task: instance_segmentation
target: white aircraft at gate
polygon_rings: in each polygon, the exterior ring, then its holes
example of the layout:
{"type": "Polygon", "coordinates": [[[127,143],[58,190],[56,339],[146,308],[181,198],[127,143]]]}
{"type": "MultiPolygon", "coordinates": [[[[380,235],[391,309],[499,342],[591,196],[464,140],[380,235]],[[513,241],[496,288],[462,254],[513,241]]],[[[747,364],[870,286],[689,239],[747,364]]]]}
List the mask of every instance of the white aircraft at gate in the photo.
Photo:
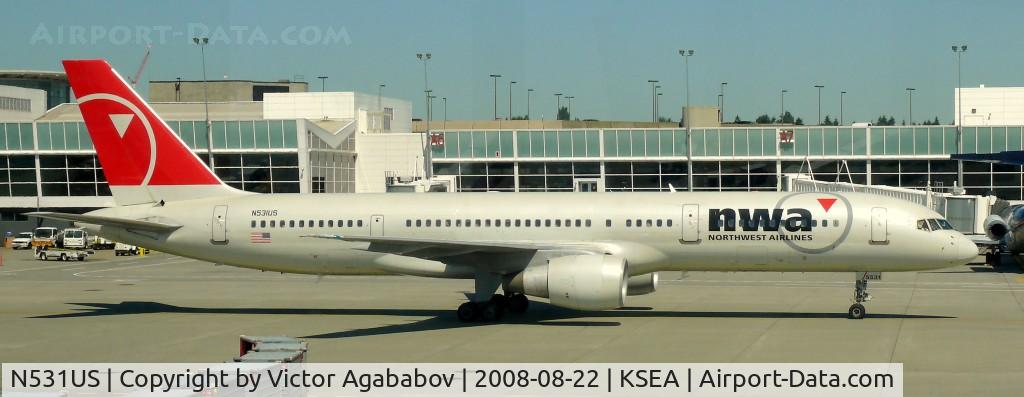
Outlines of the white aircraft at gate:
{"type": "Polygon", "coordinates": [[[505,311],[522,312],[528,307],[528,296],[548,298],[553,305],[582,310],[616,309],[623,306],[626,296],[655,292],[659,270],[846,272],[858,274],[850,318],[863,318],[869,272],[912,271],[966,264],[978,255],[975,244],[955,230],[935,211],[904,201],[866,194],[761,192],[651,193],[255,194],[236,190],[221,182],[104,60],[71,60],[63,62],[117,206],[84,214],[34,213],[37,217],[73,221],[97,235],[191,258],[246,268],[319,275],[359,274],[371,271],[430,277],[475,279],[475,294],[456,311],[462,321],[491,321],[500,319],[505,311]]]}

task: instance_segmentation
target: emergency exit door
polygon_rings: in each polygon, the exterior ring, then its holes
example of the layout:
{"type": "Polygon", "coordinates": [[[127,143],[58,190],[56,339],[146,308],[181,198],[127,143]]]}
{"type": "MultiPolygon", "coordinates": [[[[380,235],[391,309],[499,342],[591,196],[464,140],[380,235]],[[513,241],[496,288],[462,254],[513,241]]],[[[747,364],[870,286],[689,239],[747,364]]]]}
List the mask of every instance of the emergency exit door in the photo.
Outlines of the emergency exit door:
{"type": "Polygon", "coordinates": [[[222,243],[227,242],[226,231],[227,226],[226,216],[228,207],[225,205],[219,205],[214,208],[211,225],[211,239],[213,242],[222,243]]]}
{"type": "Polygon", "coordinates": [[[370,237],[383,237],[383,216],[379,215],[374,215],[371,217],[370,228],[370,237]]]}
{"type": "Polygon", "coordinates": [[[699,205],[693,204],[685,204],[682,209],[682,220],[681,225],[682,231],[681,242],[686,243],[692,243],[699,242],[699,205]]]}
{"type": "Polygon", "coordinates": [[[871,213],[871,243],[884,243],[888,242],[887,235],[887,212],[886,208],[880,207],[873,207],[871,213]]]}

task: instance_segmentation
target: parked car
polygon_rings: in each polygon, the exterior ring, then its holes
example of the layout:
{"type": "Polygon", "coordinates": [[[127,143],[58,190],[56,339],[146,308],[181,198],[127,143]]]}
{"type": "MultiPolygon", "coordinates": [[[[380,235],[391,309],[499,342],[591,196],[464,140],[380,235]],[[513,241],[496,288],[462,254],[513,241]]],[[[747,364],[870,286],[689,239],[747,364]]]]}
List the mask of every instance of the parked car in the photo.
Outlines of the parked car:
{"type": "Polygon", "coordinates": [[[12,240],[12,249],[27,249],[31,248],[32,238],[32,232],[22,232],[17,234],[17,237],[12,240]]]}

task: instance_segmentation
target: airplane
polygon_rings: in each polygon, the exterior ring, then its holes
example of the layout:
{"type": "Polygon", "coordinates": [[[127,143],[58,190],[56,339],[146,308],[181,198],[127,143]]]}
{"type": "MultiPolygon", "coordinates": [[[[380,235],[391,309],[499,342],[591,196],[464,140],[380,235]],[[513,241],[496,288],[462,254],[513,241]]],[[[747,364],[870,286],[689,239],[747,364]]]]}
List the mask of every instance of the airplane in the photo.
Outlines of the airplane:
{"type": "MultiPolygon", "coordinates": [[[[990,215],[984,220],[983,227],[988,238],[1005,250],[1019,267],[1024,271],[1024,260],[1021,256],[1024,251],[1024,205],[1020,204],[1011,205],[1000,198],[992,208],[994,213],[990,215]]],[[[986,258],[986,262],[994,265],[999,261],[997,252],[986,258]]]]}
{"type": "Polygon", "coordinates": [[[455,312],[460,322],[500,321],[504,314],[526,312],[531,297],[548,299],[551,305],[578,310],[605,310],[623,307],[627,296],[651,293],[657,289],[659,271],[855,272],[854,301],[848,311],[849,318],[864,319],[868,280],[886,272],[936,269],[965,264],[978,257],[976,245],[949,225],[941,215],[925,207],[892,198],[859,193],[812,192],[476,193],[415,194],[254,194],[226,186],[105,60],[64,60],[64,67],[117,206],[79,214],[36,212],[31,216],[73,222],[100,236],[185,257],[244,268],[324,276],[378,272],[417,276],[474,280],[474,290],[455,312]]]}

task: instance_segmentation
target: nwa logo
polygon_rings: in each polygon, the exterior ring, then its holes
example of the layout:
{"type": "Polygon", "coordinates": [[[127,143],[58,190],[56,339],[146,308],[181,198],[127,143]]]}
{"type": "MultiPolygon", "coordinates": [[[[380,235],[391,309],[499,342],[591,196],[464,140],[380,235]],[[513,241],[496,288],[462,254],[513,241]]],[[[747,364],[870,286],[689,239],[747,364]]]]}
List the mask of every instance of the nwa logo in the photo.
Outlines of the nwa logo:
{"type": "Polygon", "coordinates": [[[779,231],[780,227],[790,232],[812,231],[814,226],[813,218],[811,212],[805,208],[773,209],[718,209],[711,208],[709,212],[709,231],[713,232],[724,231],[736,231],[738,226],[744,231],[779,231]]]}

